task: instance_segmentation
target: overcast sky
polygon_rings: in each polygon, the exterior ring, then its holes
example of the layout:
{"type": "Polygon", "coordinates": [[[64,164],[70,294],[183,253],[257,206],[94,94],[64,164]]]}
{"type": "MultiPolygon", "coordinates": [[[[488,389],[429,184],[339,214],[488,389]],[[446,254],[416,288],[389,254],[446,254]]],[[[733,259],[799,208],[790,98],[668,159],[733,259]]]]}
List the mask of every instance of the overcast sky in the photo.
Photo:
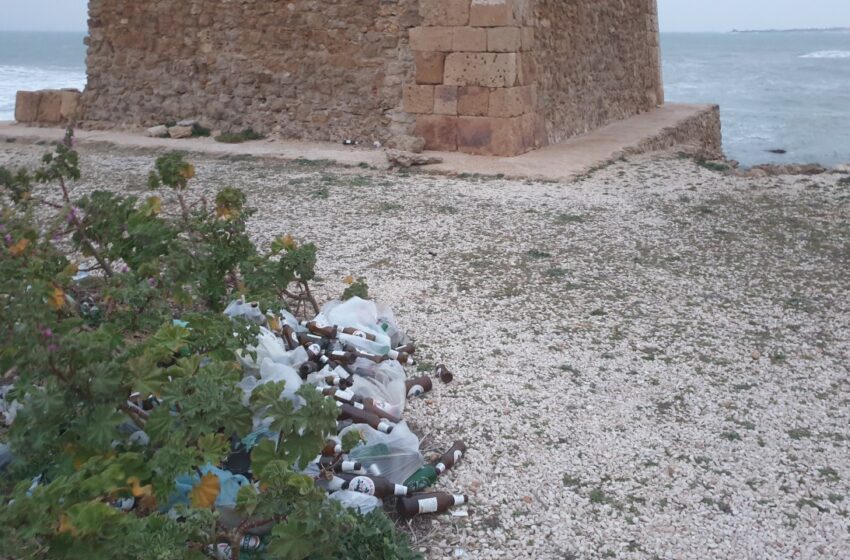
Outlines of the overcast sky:
{"type": "MultiPolygon", "coordinates": [[[[727,31],[734,28],[745,29],[829,27],[835,26],[850,27],[850,0],[713,0],[709,1],[687,0],[658,0],[661,26],[663,31],[727,31]]],[[[86,0],[0,0],[0,30],[86,30],[86,0]]]]}

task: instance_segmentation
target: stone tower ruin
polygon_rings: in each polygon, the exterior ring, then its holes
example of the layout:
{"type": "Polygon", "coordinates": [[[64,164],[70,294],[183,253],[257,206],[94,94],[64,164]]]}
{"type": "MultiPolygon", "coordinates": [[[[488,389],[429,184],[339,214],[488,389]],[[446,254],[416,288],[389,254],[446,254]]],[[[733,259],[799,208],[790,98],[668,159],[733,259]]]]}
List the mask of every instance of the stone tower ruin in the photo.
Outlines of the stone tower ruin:
{"type": "Polygon", "coordinates": [[[411,136],[424,138],[427,149],[510,156],[560,141],[663,104],[656,0],[89,0],[88,81],[82,100],[84,120],[108,125],[141,126],[195,117],[211,127],[232,130],[247,128],[292,139],[339,141],[346,138],[392,143],[411,136]]]}

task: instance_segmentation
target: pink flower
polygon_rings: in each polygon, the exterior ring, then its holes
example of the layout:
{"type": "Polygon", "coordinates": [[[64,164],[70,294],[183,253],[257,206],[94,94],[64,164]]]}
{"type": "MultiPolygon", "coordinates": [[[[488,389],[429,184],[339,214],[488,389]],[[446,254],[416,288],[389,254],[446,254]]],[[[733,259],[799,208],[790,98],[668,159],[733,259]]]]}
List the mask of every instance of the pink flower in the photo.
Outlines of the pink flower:
{"type": "Polygon", "coordinates": [[[42,335],[46,338],[51,338],[53,335],[53,333],[51,329],[49,328],[45,328],[43,329],[42,330],[42,335]]]}

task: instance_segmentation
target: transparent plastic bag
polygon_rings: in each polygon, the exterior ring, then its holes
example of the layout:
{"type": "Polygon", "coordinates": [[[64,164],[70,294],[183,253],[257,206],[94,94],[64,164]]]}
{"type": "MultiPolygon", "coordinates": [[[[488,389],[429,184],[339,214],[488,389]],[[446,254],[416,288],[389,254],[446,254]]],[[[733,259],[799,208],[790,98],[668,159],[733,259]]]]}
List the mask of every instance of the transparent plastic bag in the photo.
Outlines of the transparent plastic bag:
{"type": "Polygon", "coordinates": [[[366,515],[381,506],[381,501],[374,496],[347,490],[341,490],[330,494],[329,499],[340,502],[345,507],[349,509],[355,510],[362,515],[366,515]]]}
{"type": "Polygon", "coordinates": [[[406,374],[401,364],[394,360],[388,360],[376,365],[370,362],[368,367],[360,367],[360,360],[355,365],[355,374],[352,389],[357,394],[382,401],[389,406],[388,412],[393,415],[399,417],[403,414],[406,402],[406,393],[405,386],[406,374]]]}
{"type": "Polygon", "coordinates": [[[376,340],[372,341],[359,336],[340,333],[337,338],[344,344],[349,344],[359,349],[372,354],[386,355],[390,348],[390,338],[378,327],[378,311],[375,302],[355,297],[343,302],[336,300],[327,303],[314,320],[320,324],[348,327],[373,335],[376,340]]]}
{"type": "Polygon", "coordinates": [[[364,424],[356,424],[344,429],[340,433],[340,437],[353,430],[360,431],[364,441],[354,448],[348,455],[351,460],[359,462],[368,470],[383,477],[396,484],[401,484],[422,466],[424,460],[419,450],[419,438],[411,432],[405,421],[399,422],[390,434],[385,434],[364,424]],[[373,466],[380,472],[375,473],[373,466]]]}
{"type": "Polygon", "coordinates": [[[261,311],[258,302],[246,302],[240,298],[230,303],[224,310],[224,314],[232,318],[243,318],[258,324],[262,325],[266,323],[266,319],[261,311]]]}

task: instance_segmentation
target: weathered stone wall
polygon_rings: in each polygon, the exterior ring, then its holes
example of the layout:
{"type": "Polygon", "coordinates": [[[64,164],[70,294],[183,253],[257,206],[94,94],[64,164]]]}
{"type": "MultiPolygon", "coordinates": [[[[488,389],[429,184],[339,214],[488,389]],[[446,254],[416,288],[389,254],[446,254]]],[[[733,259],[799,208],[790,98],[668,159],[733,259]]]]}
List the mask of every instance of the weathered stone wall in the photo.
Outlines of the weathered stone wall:
{"type": "Polygon", "coordinates": [[[120,125],[150,125],[193,117],[214,128],[237,129],[248,127],[294,139],[382,141],[412,133],[425,139],[425,148],[495,155],[514,155],[597,128],[613,120],[629,117],[662,103],[656,6],[653,0],[90,0],[89,78],[83,101],[85,120],[120,125]]]}
{"type": "Polygon", "coordinates": [[[151,125],[187,118],[200,118],[209,126],[227,129],[250,128],[295,139],[337,140],[354,137],[364,140],[385,140],[391,133],[394,118],[404,130],[411,118],[400,114],[402,84],[413,70],[406,29],[418,22],[418,0],[89,0],[88,83],[83,100],[86,120],[123,125],[151,125]]]}
{"type": "Polygon", "coordinates": [[[609,122],[625,118],[649,110],[663,102],[656,0],[537,0],[533,9],[536,32],[535,56],[539,97],[538,110],[545,120],[548,140],[553,143],[595,129],[609,122]]]}

